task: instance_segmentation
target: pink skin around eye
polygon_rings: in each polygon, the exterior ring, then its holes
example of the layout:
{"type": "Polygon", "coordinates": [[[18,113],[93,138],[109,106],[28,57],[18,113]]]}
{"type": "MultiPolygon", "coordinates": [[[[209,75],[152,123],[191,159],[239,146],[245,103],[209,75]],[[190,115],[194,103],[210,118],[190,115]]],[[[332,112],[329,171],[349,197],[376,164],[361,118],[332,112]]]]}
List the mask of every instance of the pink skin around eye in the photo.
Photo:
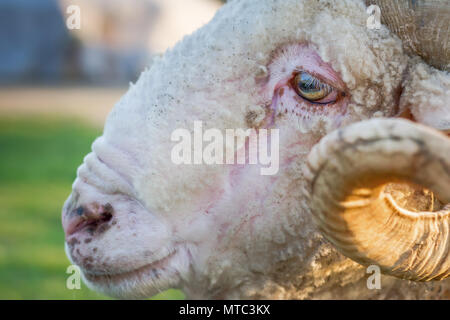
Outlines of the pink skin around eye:
{"type": "Polygon", "coordinates": [[[324,62],[312,47],[304,44],[294,44],[284,48],[276,53],[272,62],[269,67],[269,71],[270,77],[264,88],[264,96],[267,100],[272,98],[272,107],[274,116],[279,113],[290,113],[305,119],[310,117],[324,115],[334,117],[338,122],[346,110],[349,98],[345,84],[342,80],[337,72],[333,70],[330,64],[324,62]],[[302,71],[308,73],[334,88],[334,90],[326,97],[316,103],[308,101],[297,94],[291,83],[296,74],[302,71]]]}

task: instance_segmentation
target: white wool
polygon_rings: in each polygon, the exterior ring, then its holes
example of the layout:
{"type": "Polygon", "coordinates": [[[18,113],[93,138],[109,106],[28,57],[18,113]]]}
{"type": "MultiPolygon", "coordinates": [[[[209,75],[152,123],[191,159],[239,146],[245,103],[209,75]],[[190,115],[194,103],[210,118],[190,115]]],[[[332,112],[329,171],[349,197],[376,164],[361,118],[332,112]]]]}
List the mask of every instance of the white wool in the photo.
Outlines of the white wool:
{"type": "Polygon", "coordinates": [[[420,122],[435,128],[443,130],[450,128],[450,77],[449,72],[437,70],[416,59],[411,67],[408,78],[404,85],[405,89],[402,95],[401,103],[402,109],[409,108],[416,119],[420,122]]]}

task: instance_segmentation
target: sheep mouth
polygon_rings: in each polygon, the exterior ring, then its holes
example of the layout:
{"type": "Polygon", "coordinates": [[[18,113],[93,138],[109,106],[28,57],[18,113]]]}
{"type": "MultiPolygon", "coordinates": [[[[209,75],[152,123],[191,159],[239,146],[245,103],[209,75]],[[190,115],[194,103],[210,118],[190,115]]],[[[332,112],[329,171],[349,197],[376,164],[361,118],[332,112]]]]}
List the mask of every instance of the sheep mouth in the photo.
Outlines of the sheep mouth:
{"type": "Polygon", "coordinates": [[[94,286],[108,294],[109,291],[115,288],[123,286],[129,287],[134,283],[156,283],[174,279],[178,272],[172,267],[170,265],[171,260],[177,255],[177,251],[174,251],[163,258],[130,271],[114,273],[104,273],[100,274],[84,269],[83,270],[83,275],[86,282],[94,286]]]}

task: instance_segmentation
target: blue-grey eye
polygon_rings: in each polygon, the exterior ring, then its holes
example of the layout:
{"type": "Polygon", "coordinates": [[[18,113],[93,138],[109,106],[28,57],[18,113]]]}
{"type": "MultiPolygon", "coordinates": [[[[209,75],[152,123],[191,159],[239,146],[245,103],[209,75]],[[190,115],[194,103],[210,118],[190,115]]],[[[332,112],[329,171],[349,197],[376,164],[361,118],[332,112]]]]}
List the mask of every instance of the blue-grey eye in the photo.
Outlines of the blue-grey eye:
{"type": "Polygon", "coordinates": [[[318,102],[324,99],[334,91],[334,88],[327,84],[310,74],[306,72],[299,72],[293,80],[293,84],[294,88],[298,95],[307,100],[313,102],[318,102]]]}

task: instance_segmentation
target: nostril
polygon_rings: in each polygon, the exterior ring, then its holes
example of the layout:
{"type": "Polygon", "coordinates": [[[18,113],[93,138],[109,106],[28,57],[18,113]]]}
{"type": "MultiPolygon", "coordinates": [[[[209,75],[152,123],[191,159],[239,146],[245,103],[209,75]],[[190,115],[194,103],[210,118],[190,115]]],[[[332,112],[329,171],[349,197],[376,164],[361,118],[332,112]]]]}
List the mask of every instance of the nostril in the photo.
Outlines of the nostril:
{"type": "Polygon", "coordinates": [[[76,233],[86,231],[92,234],[97,230],[106,230],[105,225],[112,219],[113,215],[113,209],[109,203],[103,206],[93,205],[84,207],[80,206],[74,210],[74,214],[72,214],[67,226],[66,231],[66,236],[70,236],[76,233]]]}
{"type": "Polygon", "coordinates": [[[101,217],[100,222],[109,222],[112,218],[112,213],[108,212],[106,212],[102,214],[101,217]]]}
{"type": "Polygon", "coordinates": [[[82,216],[84,212],[84,211],[83,207],[78,207],[76,210],[76,214],[80,216],[82,216]]]}

